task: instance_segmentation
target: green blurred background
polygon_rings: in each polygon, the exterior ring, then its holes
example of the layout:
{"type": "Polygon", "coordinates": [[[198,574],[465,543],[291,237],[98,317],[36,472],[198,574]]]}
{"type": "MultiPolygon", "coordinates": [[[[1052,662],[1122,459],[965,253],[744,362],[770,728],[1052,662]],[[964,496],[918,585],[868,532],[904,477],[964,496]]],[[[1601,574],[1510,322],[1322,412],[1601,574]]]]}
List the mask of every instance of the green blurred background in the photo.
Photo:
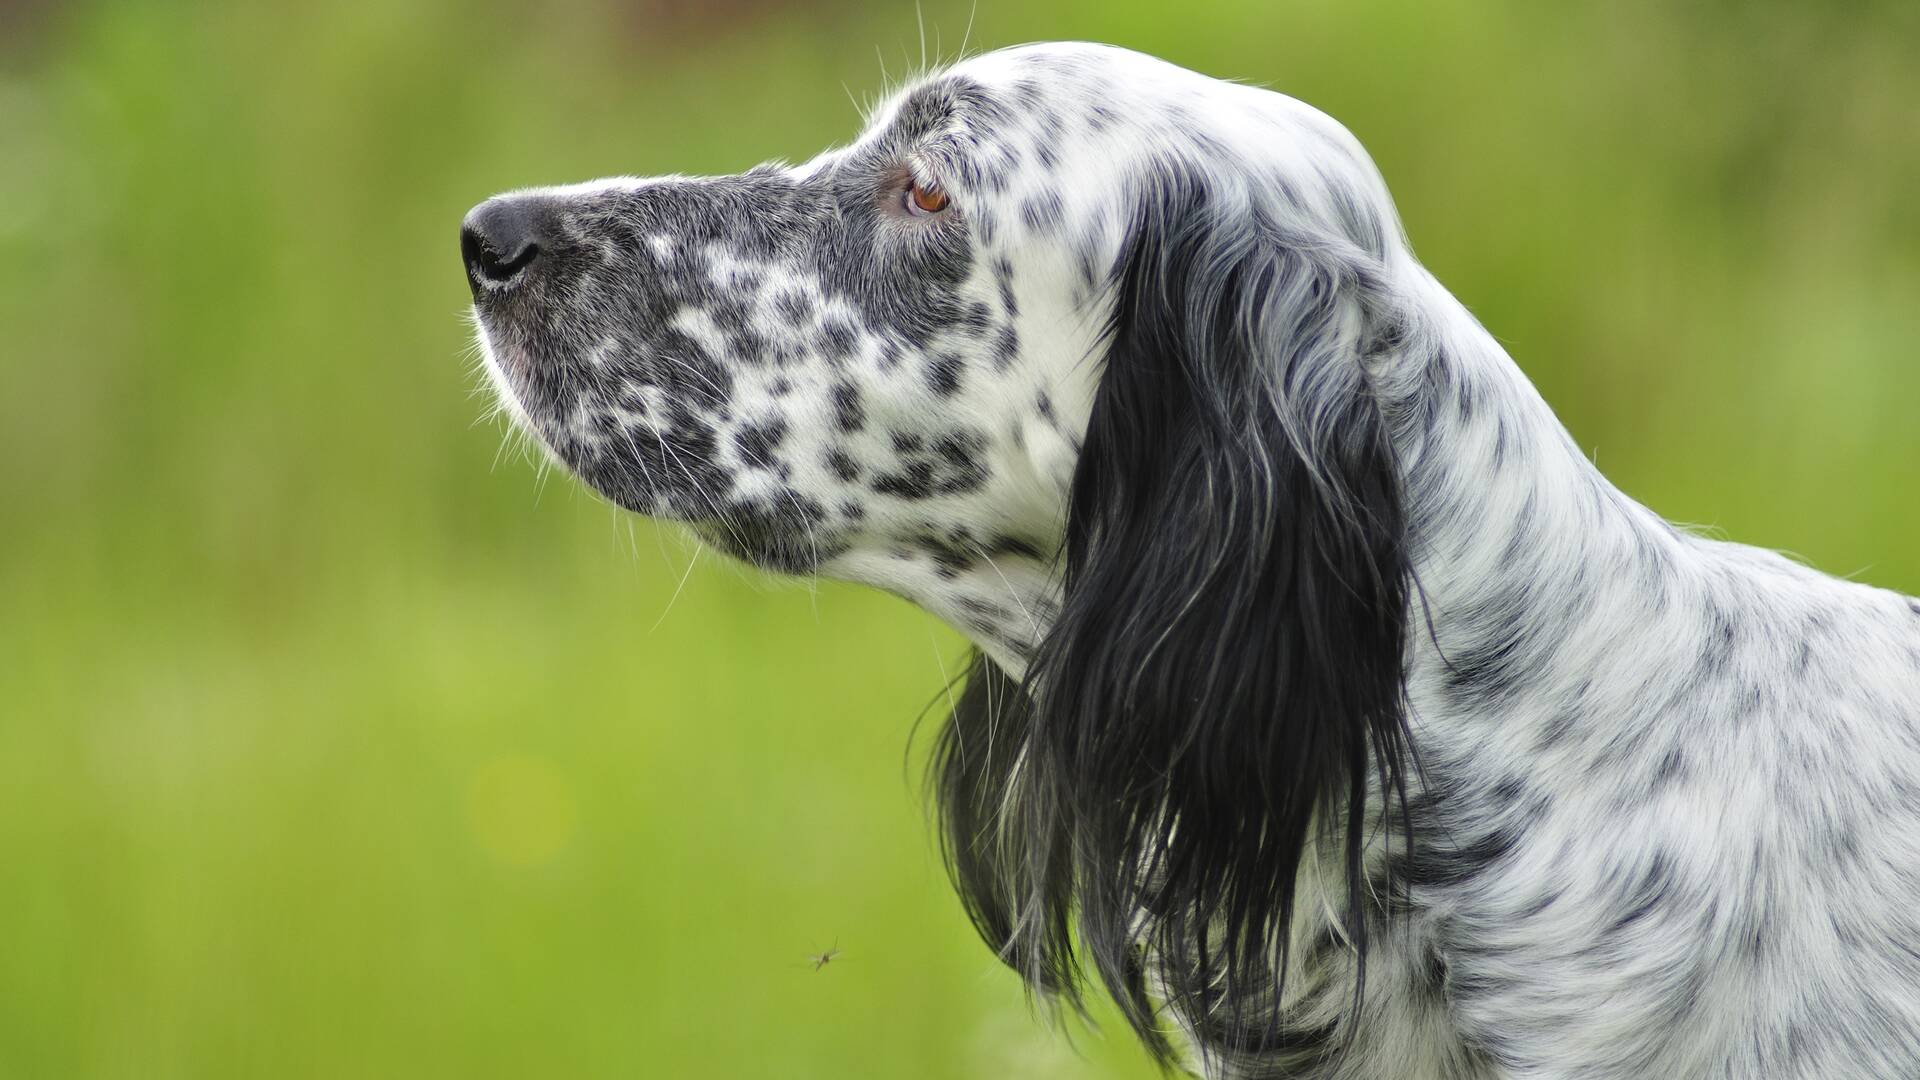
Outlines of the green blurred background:
{"type": "MultiPolygon", "coordinates": [[[[958,638],[900,602],[848,586],[773,584],[609,508],[503,446],[471,369],[455,228],[465,208],[497,189],[621,173],[736,171],[765,158],[801,159],[856,132],[856,109],[921,57],[912,4],[377,2],[333,4],[0,3],[0,1077],[660,1076],[665,1077],[1142,1077],[1150,1073],[1123,1031],[1050,1037],[969,930],[930,850],[908,731],[961,653],[958,638]],[[837,943],[844,957],[816,974],[803,958],[837,943]]],[[[924,3],[929,50],[1045,38],[1100,38],[1292,92],[1346,121],[1378,158],[1421,255],[1505,343],[1616,483],[1661,512],[1888,586],[1919,593],[1920,67],[1920,5],[1383,2],[981,0],[975,8],[924,3]]]]}

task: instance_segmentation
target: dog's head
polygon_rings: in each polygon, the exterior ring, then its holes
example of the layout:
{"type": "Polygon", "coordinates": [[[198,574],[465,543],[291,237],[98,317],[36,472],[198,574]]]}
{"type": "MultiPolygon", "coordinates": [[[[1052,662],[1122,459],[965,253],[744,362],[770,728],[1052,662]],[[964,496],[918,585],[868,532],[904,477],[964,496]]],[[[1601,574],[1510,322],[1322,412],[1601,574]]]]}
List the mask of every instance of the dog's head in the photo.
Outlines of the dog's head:
{"type": "MultiPolygon", "coordinates": [[[[901,593],[955,624],[1026,685],[1039,721],[1011,720],[1010,737],[945,750],[955,871],[984,932],[1039,984],[1065,985],[1066,910],[1079,906],[1095,962],[1147,1025],[1137,946],[1150,947],[1160,989],[1202,1014],[1239,989],[1271,995],[1296,864],[1317,812],[1364,787],[1371,753],[1396,763],[1406,584],[1396,472],[1368,374],[1412,331],[1390,281],[1410,260],[1381,180],[1351,135],[1318,112],[1275,93],[1210,79],[1116,47],[1043,44],[990,53],[923,79],[891,98],[855,142],[798,166],[764,165],[734,177],[623,179],[504,195],[471,211],[461,237],[488,368],[513,414],[586,482],[628,510],[686,522],[726,552],[771,569],[860,580],[901,593]]],[[[1358,826],[1359,802],[1338,801],[1329,819],[1358,826]]]]}

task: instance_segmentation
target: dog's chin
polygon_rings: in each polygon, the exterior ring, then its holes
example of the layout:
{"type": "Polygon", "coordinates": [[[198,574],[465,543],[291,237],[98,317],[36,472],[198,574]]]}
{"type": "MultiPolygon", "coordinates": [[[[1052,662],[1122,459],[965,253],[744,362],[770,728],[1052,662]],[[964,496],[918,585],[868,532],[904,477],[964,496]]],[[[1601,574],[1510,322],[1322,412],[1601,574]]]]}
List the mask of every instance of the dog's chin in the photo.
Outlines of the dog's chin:
{"type": "Polygon", "coordinates": [[[692,530],[700,539],[722,553],[763,571],[787,576],[810,577],[820,574],[824,565],[847,548],[844,542],[788,530],[753,516],[736,517],[731,515],[725,520],[711,518],[689,522],[692,530]]]}
{"type": "Polygon", "coordinates": [[[822,527],[808,507],[811,502],[791,491],[770,499],[721,505],[715,496],[688,488],[657,488],[631,464],[606,455],[588,456],[556,449],[544,438],[538,439],[555,461],[602,498],[620,509],[658,522],[684,526],[715,550],[760,569],[779,574],[806,576],[818,573],[822,564],[847,548],[840,530],[822,527]]]}
{"type": "Polygon", "coordinates": [[[575,444],[556,450],[551,443],[542,437],[554,459],[576,478],[598,495],[621,510],[652,519],[683,523],[693,523],[692,500],[687,494],[663,489],[655,485],[649,476],[613,455],[585,450],[575,444]]]}

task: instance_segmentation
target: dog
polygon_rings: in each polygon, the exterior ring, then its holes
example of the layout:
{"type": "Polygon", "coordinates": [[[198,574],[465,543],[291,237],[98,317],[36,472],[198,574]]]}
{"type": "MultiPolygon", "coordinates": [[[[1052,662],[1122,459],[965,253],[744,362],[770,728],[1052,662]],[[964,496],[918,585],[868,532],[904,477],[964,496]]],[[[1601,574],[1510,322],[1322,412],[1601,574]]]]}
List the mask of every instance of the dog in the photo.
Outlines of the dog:
{"type": "Polygon", "coordinates": [[[985,942],[1047,1000],[1073,1002],[1097,980],[1158,1060],[1214,1077],[1417,1078],[1920,1077],[1920,602],[1673,527],[1607,483],[1491,335],[1415,260],[1381,176],[1347,130],[1299,101],[1108,46],[1049,43],[987,53],[923,77],[888,99],[851,146],[729,177],[619,179],[498,196],[468,213],[460,236],[486,368],[508,412],[566,467],[620,508],[682,523],[730,555],[775,572],[859,581],[902,595],[967,634],[977,652],[930,766],[952,879],[985,942]]]}

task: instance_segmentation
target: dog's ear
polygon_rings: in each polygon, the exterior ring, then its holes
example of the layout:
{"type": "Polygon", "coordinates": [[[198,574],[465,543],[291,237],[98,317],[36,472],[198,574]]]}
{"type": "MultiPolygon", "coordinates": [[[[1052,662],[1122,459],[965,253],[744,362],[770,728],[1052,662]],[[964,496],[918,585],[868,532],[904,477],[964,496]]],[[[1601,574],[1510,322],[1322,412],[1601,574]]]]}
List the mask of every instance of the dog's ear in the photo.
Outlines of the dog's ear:
{"type": "MultiPolygon", "coordinates": [[[[1405,720],[1403,670],[1410,583],[1399,476],[1365,366],[1395,336],[1376,266],[1353,244],[1286,225],[1289,215],[1205,177],[1174,172],[1147,193],[1117,270],[1105,363],[1069,501],[1062,612],[1032,660],[1017,718],[977,706],[966,738],[985,741],[948,805],[972,803],[960,884],[983,934],[1038,986],[1071,989],[1077,964],[1070,923],[1076,911],[1082,947],[1134,1026],[1162,1058],[1170,1054],[1151,998],[1164,998],[1224,1050],[1281,1046],[1290,1037],[1278,1008],[1299,864],[1309,845],[1331,839],[1344,847],[1347,936],[1365,957],[1360,859],[1368,785],[1404,803],[1405,720]]],[[[1008,698],[1005,676],[980,683],[1008,698]]]]}
{"type": "Polygon", "coordinates": [[[1022,761],[1030,752],[1035,702],[1022,685],[976,648],[964,679],[964,686],[940,732],[929,764],[929,790],[938,811],[946,868],[978,933],[1006,962],[1022,972],[1031,988],[1050,994],[1074,994],[1075,966],[1071,950],[1060,951],[1071,938],[1071,904],[1034,907],[1035,897],[1067,895],[1071,883],[1056,832],[1038,822],[1026,800],[1035,790],[1022,784],[1022,761]],[[1030,920],[1046,918],[1052,924],[1038,933],[1030,920]],[[1035,951],[1038,946],[1055,950],[1049,957],[1035,951]]]}

